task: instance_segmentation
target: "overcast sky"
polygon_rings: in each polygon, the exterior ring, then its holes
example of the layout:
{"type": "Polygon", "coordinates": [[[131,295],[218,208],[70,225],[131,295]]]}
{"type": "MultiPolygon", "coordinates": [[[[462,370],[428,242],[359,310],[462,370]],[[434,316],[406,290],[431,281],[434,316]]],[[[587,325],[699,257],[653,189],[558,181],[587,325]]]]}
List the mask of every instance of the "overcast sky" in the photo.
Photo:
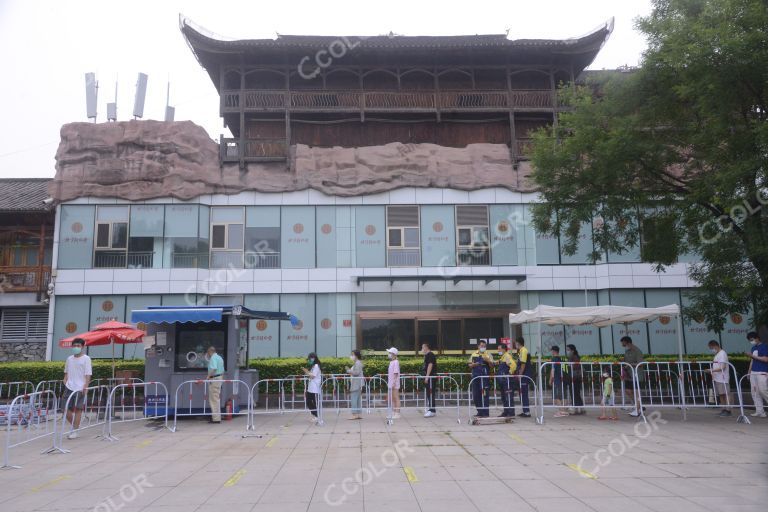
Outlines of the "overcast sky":
{"type": "Polygon", "coordinates": [[[99,82],[98,121],[105,121],[106,103],[113,101],[116,78],[118,82],[118,120],[130,119],[137,72],[149,74],[144,118],[163,119],[167,80],[171,82],[171,105],[176,106],[176,120],[191,120],[203,126],[212,138],[218,138],[224,129],[218,113],[218,97],[209,78],[193,57],[177,27],[180,12],[214,33],[237,38],[274,37],[276,33],[326,35],[377,35],[392,32],[404,35],[442,35],[503,33],[508,29],[510,38],[568,38],[586,34],[615,16],[615,31],[590,68],[614,68],[623,64],[636,65],[646,44],[642,36],[633,30],[633,18],[650,12],[650,0],[475,0],[468,2],[414,0],[352,1],[283,0],[276,2],[259,1],[197,0],[50,1],[0,0],[0,139],[0,177],[53,177],[60,125],[85,120],[84,72],[95,71],[99,82]]]}

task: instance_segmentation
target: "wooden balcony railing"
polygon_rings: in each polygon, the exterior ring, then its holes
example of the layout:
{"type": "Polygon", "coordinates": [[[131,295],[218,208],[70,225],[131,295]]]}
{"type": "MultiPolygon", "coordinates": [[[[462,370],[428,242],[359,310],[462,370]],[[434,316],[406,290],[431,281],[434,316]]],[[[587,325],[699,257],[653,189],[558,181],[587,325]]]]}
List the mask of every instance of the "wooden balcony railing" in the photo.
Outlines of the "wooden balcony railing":
{"type": "MultiPolygon", "coordinates": [[[[245,140],[245,153],[242,155],[245,160],[274,160],[285,159],[287,155],[287,142],[283,139],[261,139],[257,140],[245,140]]],[[[240,143],[239,139],[229,138],[222,138],[220,142],[220,154],[222,162],[236,162],[240,160],[240,143]]]]}
{"type": "Polygon", "coordinates": [[[308,90],[296,91],[274,90],[226,90],[221,93],[221,113],[239,112],[242,105],[244,111],[279,111],[287,109],[293,111],[327,111],[350,110],[373,111],[420,111],[437,109],[451,111],[491,110],[516,108],[547,109],[553,107],[553,95],[551,90],[454,90],[432,91],[366,91],[344,90],[308,90]]]}
{"type": "Polygon", "coordinates": [[[43,291],[50,280],[51,266],[22,267],[6,266],[0,266],[0,293],[29,292],[36,292],[43,291]]]}

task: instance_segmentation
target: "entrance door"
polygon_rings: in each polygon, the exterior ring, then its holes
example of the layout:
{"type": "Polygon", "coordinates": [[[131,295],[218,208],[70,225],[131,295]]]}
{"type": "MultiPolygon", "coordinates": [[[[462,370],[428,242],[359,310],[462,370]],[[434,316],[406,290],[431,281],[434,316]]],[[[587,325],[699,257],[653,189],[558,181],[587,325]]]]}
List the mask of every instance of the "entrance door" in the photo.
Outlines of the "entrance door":
{"type": "Polygon", "coordinates": [[[417,351],[420,350],[423,343],[429,343],[432,350],[439,351],[439,320],[417,320],[417,351]]]}

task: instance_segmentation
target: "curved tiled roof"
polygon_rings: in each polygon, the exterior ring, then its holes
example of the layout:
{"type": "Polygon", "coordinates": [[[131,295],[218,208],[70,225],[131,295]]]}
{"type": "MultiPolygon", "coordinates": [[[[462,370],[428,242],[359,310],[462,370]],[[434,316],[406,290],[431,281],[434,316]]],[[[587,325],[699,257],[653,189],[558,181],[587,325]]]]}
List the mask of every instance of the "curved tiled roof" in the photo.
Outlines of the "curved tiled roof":
{"type": "Polygon", "coordinates": [[[12,178],[4,179],[0,178],[0,212],[21,212],[46,211],[50,208],[43,201],[49,197],[48,190],[48,185],[52,180],[48,178],[12,178]]]}

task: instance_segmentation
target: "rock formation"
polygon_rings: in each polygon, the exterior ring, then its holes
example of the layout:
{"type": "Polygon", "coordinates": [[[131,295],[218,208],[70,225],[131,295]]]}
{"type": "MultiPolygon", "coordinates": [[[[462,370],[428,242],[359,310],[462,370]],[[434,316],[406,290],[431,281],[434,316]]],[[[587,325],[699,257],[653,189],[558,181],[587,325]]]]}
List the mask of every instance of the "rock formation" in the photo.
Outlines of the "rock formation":
{"type": "Polygon", "coordinates": [[[72,123],[62,126],[60,143],[56,156],[56,175],[50,186],[50,192],[55,201],[67,201],[81,196],[110,197],[133,200],[167,197],[190,199],[200,195],[213,193],[234,194],[241,191],[286,192],[311,188],[330,195],[347,196],[367,195],[405,187],[443,187],[466,190],[501,186],[516,191],[532,191],[534,186],[526,178],[531,169],[527,161],[513,167],[508,148],[501,144],[471,144],[464,148],[453,148],[430,144],[411,144],[393,143],[380,146],[349,148],[327,148],[292,145],[288,162],[249,163],[242,171],[237,164],[220,164],[218,146],[201,127],[189,122],[133,121],[95,124],[87,123],[72,123]]]}

